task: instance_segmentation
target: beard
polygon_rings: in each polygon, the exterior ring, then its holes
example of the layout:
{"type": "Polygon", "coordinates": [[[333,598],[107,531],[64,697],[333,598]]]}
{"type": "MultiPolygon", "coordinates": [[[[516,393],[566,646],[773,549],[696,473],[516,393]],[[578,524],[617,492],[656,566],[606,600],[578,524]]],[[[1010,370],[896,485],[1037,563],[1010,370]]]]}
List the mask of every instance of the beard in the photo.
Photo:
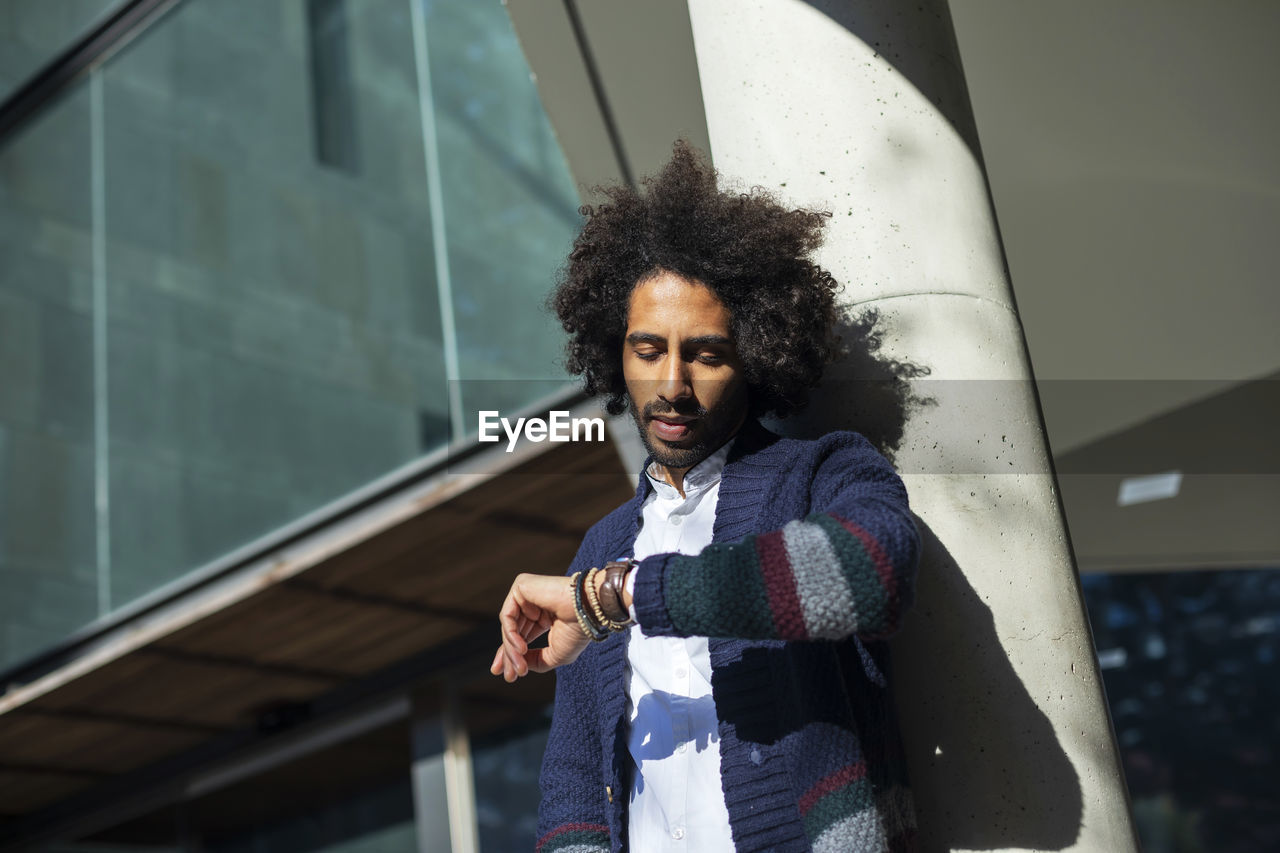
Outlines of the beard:
{"type": "Polygon", "coordinates": [[[628,408],[636,424],[643,444],[654,461],[668,469],[687,470],[710,456],[734,435],[745,419],[747,394],[746,385],[737,385],[714,408],[708,409],[695,402],[686,404],[654,400],[647,402],[642,411],[629,394],[627,400],[628,408]],[[691,424],[691,436],[677,444],[665,441],[652,435],[649,428],[650,418],[669,416],[696,418],[691,424]]]}

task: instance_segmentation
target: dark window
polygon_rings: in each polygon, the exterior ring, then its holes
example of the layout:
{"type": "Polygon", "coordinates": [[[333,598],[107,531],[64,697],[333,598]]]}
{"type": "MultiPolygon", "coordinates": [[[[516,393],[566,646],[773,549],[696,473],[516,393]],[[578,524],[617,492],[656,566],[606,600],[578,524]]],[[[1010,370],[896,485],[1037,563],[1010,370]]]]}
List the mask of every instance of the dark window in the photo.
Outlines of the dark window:
{"type": "Polygon", "coordinates": [[[307,4],[316,156],[319,162],[353,174],[359,173],[359,149],[357,136],[355,83],[352,75],[348,5],[346,0],[308,0],[307,4]]]}
{"type": "Polygon", "coordinates": [[[538,777],[549,731],[550,709],[503,730],[477,738],[471,743],[476,796],[476,807],[480,849],[484,853],[531,849],[535,842],[540,791],[538,777]]]}
{"type": "Polygon", "coordinates": [[[1274,764],[1280,739],[1280,680],[1276,677],[1280,638],[1280,570],[1232,570],[1085,576],[1082,581],[1138,828],[1146,853],[1201,851],[1225,853],[1280,849],[1280,789],[1276,788],[1274,764]]]}

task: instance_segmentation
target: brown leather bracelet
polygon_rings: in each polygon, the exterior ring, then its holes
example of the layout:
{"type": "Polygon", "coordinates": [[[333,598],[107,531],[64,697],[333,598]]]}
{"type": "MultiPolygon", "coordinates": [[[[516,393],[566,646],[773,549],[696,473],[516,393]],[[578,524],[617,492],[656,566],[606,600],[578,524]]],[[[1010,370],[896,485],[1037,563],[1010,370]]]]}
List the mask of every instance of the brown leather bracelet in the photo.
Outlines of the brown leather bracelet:
{"type": "Polygon", "coordinates": [[[623,603],[626,575],[636,565],[633,560],[611,561],[603,567],[604,579],[600,588],[599,603],[603,612],[610,622],[620,625],[627,625],[631,623],[628,610],[623,603]]]}

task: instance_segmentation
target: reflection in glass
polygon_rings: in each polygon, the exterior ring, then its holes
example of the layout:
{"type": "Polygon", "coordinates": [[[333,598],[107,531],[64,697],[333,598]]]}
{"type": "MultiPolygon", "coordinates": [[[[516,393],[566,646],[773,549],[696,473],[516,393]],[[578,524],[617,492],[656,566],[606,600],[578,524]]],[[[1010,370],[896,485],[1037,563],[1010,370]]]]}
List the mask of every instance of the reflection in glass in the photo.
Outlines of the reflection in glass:
{"type": "Polygon", "coordinates": [[[481,852],[486,853],[531,849],[536,841],[537,815],[540,798],[538,778],[548,735],[551,709],[547,708],[544,714],[502,731],[475,739],[471,746],[476,794],[476,810],[481,852]]]}
{"type": "Polygon", "coordinates": [[[473,432],[478,409],[509,411],[563,388],[566,380],[560,362],[564,339],[557,322],[542,305],[580,224],[577,193],[500,0],[426,0],[424,21],[444,217],[447,226],[447,245],[465,424],[473,432]]]}
{"type": "Polygon", "coordinates": [[[304,3],[186,2],[106,67],[104,83],[110,433],[111,601],[115,607],[392,469],[446,440],[439,329],[431,259],[412,48],[402,3],[361,2],[336,21],[349,29],[331,40],[347,44],[349,72],[361,104],[353,132],[371,164],[355,177],[318,161],[307,52],[304,3]]]}
{"type": "Polygon", "coordinates": [[[1202,851],[1229,853],[1280,849],[1280,792],[1275,783],[1274,763],[1280,740],[1280,682],[1275,678],[1277,654],[1280,650],[1280,570],[1233,570],[1115,575],[1085,575],[1082,581],[1138,828],[1147,853],[1202,851]]]}
{"type": "Polygon", "coordinates": [[[212,834],[200,847],[209,853],[417,853],[417,838],[413,815],[412,796],[406,773],[404,781],[366,790],[332,803],[316,807],[293,817],[267,822],[251,830],[220,837],[212,834]]]}
{"type": "Polygon", "coordinates": [[[307,19],[310,42],[309,49],[311,63],[312,111],[315,124],[316,156],[319,161],[355,175],[359,172],[355,89],[351,66],[349,41],[350,25],[346,0],[307,0],[307,19]]]}
{"type": "Polygon", "coordinates": [[[71,43],[102,22],[112,8],[120,5],[120,0],[4,0],[0,18],[0,101],[8,98],[20,86],[40,70],[71,43]]]}
{"type": "Polygon", "coordinates": [[[499,0],[282,0],[185,0],[94,72],[90,87],[72,91],[16,136],[0,142],[0,348],[0,617],[0,666],[14,663],[85,625],[475,429],[475,420],[451,411],[446,356],[452,350],[455,376],[504,391],[465,405],[515,410],[566,385],[556,362],[562,338],[541,306],[576,224],[576,194],[499,0]]]}
{"type": "Polygon", "coordinates": [[[98,615],[95,498],[92,218],[91,214],[89,88],[82,84],[0,146],[0,667],[32,655],[98,615]]]}

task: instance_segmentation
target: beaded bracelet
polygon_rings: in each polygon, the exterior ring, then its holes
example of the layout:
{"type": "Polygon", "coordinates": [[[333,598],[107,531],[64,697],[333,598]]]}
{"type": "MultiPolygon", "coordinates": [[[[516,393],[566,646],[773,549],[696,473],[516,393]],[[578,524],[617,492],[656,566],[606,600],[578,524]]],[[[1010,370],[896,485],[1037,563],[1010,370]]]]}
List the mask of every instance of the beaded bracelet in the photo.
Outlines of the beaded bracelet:
{"type": "Polygon", "coordinates": [[[593,567],[587,572],[583,582],[584,593],[590,614],[594,617],[593,622],[609,630],[609,621],[602,610],[595,586],[595,577],[600,574],[600,569],[593,567]]]}
{"type": "Polygon", "coordinates": [[[584,607],[583,576],[583,572],[575,572],[571,577],[571,583],[575,613],[579,626],[588,639],[598,642],[607,638],[610,633],[608,629],[594,622],[591,616],[584,607]]]}

